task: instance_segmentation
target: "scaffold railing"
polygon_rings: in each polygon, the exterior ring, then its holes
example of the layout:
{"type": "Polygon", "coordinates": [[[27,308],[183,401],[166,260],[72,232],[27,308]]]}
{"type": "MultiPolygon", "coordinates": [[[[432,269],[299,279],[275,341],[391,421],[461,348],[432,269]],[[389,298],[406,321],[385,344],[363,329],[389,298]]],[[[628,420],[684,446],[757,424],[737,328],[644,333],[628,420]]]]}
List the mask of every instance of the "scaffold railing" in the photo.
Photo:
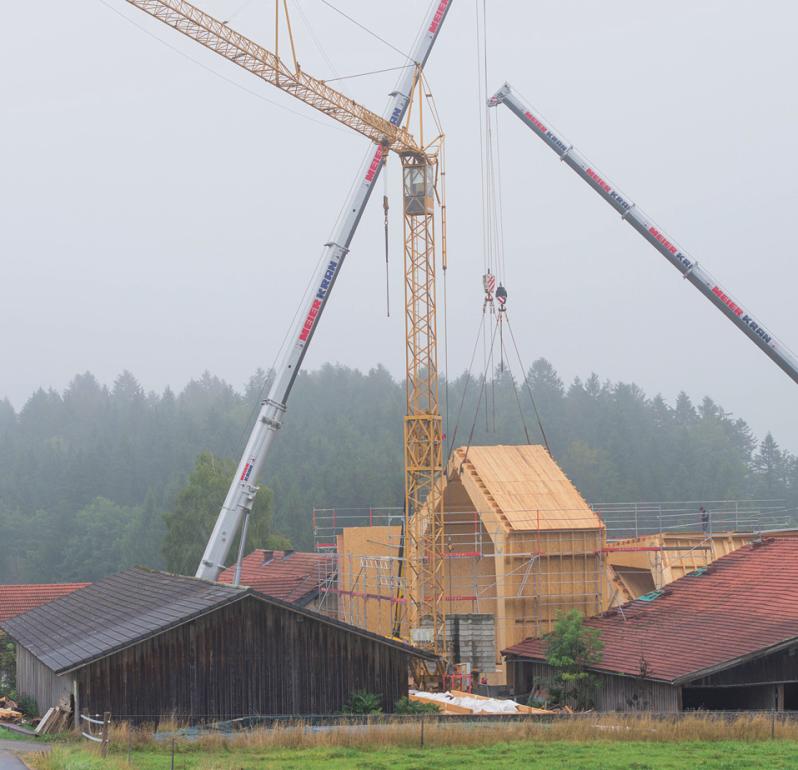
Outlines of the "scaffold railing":
{"type": "Polygon", "coordinates": [[[721,532],[754,533],[788,529],[797,525],[796,512],[788,509],[784,500],[740,500],[643,501],[620,503],[599,503],[592,506],[606,524],[608,539],[624,539],[662,533],[693,532],[716,533],[721,532]]]}
{"type": "MultiPolygon", "coordinates": [[[[444,513],[445,534],[439,559],[445,562],[442,599],[448,613],[496,613],[500,602],[505,604],[507,616],[526,633],[545,633],[560,609],[575,607],[587,615],[602,611],[620,595],[612,580],[634,570],[612,559],[621,551],[649,551],[655,581],[657,565],[685,570],[711,562],[720,554],[712,544],[713,537],[735,535],[737,539],[796,526],[794,513],[780,500],[700,500],[601,504],[577,509],[544,509],[512,511],[513,530],[468,507],[457,509],[448,505],[444,513]],[[651,536],[640,542],[623,541],[651,536]],[[502,568],[497,566],[499,552],[502,568]]],[[[322,567],[320,611],[378,632],[389,618],[406,611],[406,573],[402,544],[404,515],[401,507],[317,508],[312,512],[315,550],[328,556],[322,567]],[[348,550],[346,529],[374,528],[373,536],[356,536],[354,549],[340,554],[339,545],[348,550]]],[[[420,559],[430,559],[430,554],[421,553],[420,559]]]]}

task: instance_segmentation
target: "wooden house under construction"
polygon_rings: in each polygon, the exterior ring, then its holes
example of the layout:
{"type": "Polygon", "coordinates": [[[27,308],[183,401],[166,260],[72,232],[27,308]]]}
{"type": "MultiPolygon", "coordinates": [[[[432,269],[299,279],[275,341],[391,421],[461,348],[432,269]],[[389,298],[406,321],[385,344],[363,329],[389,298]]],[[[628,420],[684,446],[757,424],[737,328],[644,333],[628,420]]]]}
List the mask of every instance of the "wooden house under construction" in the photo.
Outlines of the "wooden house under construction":
{"type": "MultiPolygon", "coordinates": [[[[605,562],[605,526],[543,446],[499,446],[460,448],[452,454],[442,484],[445,535],[444,576],[447,644],[457,662],[472,663],[493,683],[504,682],[500,651],[524,638],[549,631],[559,611],[577,609],[589,617],[607,608],[613,601],[626,599],[605,562]],[[484,653],[486,644],[492,652],[488,662],[484,653]]],[[[378,633],[391,634],[403,610],[404,598],[401,526],[344,528],[337,536],[339,617],[378,633]]],[[[413,631],[403,627],[403,633],[413,637],[413,631]]]]}
{"type": "Polygon", "coordinates": [[[657,532],[628,539],[614,540],[606,558],[614,572],[627,601],[659,589],[696,570],[707,566],[716,560],[750,543],[757,536],[752,533],[727,531],[712,534],[699,531],[676,531],[672,532],[657,532]]]}

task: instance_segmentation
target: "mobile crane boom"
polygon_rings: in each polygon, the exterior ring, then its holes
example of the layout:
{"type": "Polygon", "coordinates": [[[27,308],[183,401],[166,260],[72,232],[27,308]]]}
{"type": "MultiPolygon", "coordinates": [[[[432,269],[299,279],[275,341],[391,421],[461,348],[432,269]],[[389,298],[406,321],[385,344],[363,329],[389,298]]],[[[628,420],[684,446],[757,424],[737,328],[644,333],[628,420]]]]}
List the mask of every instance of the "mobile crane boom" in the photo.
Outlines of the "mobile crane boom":
{"type": "Polygon", "coordinates": [[[605,200],[691,283],[783,370],[798,383],[798,358],[740,303],[718,284],[716,280],[624,194],[601,173],[539,115],[513,92],[509,84],[505,83],[488,102],[491,107],[503,103],[538,136],[573,170],[605,200]]]}
{"type": "Polygon", "coordinates": [[[409,134],[401,127],[411,96],[449,9],[451,0],[439,0],[432,5],[411,55],[412,65],[404,68],[390,99],[384,118],[376,116],[317,80],[297,70],[292,73],[272,54],[184,0],[127,0],[132,4],[232,61],[372,139],[373,143],[359,169],[339,223],[327,244],[309,296],[291,333],[288,346],[277,368],[268,396],[262,404],[242,457],[196,572],[197,577],[215,580],[223,567],[233,540],[254,505],[258,478],[268,451],[281,424],[291,390],[320,318],[324,310],[366,205],[382,168],[384,156],[390,149],[414,155],[421,152],[409,134]]]}

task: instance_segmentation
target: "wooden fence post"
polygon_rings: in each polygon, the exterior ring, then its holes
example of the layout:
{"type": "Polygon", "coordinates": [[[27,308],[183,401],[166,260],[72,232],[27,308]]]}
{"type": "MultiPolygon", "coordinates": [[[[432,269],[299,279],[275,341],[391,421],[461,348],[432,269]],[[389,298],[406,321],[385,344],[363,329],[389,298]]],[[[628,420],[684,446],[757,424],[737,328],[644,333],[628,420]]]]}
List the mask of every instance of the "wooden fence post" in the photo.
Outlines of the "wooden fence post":
{"type": "Polygon", "coordinates": [[[111,713],[106,711],[103,715],[103,722],[101,732],[101,757],[106,758],[108,753],[109,735],[109,729],[111,717],[111,713]]]}

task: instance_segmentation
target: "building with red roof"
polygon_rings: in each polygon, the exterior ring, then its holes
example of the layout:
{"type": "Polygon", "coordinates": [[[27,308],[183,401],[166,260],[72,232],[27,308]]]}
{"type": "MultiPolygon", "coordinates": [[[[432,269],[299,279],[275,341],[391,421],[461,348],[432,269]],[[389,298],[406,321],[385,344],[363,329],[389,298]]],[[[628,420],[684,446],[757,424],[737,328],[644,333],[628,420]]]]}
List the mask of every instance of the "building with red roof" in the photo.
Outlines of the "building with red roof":
{"type": "MultiPolygon", "coordinates": [[[[334,557],[321,553],[256,549],[242,559],[240,585],[250,587],[259,592],[299,606],[305,606],[334,615],[337,609],[331,606],[319,607],[322,584],[330,579],[335,567],[334,557]]],[[[235,565],[225,569],[219,576],[218,581],[232,585],[235,575],[235,565]]],[[[325,604],[330,602],[334,594],[327,596],[325,591],[325,604]]]]}
{"type": "MultiPolygon", "coordinates": [[[[600,710],[648,710],[662,712],[699,708],[720,709],[798,709],[798,538],[773,537],[753,542],[662,588],[584,622],[599,631],[604,646],[602,660],[592,668],[599,683],[592,697],[600,710]]],[[[546,663],[546,639],[530,638],[503,650],[514,692],[546,691],[555,673],[546,663]]]]}
{"type": "Polygon", "coordinates": [[[62,583],[58,584],[0,584],[0,622],[4,621],[15,616],[79,589],[86,587],[89,583],[62,583]]]}

